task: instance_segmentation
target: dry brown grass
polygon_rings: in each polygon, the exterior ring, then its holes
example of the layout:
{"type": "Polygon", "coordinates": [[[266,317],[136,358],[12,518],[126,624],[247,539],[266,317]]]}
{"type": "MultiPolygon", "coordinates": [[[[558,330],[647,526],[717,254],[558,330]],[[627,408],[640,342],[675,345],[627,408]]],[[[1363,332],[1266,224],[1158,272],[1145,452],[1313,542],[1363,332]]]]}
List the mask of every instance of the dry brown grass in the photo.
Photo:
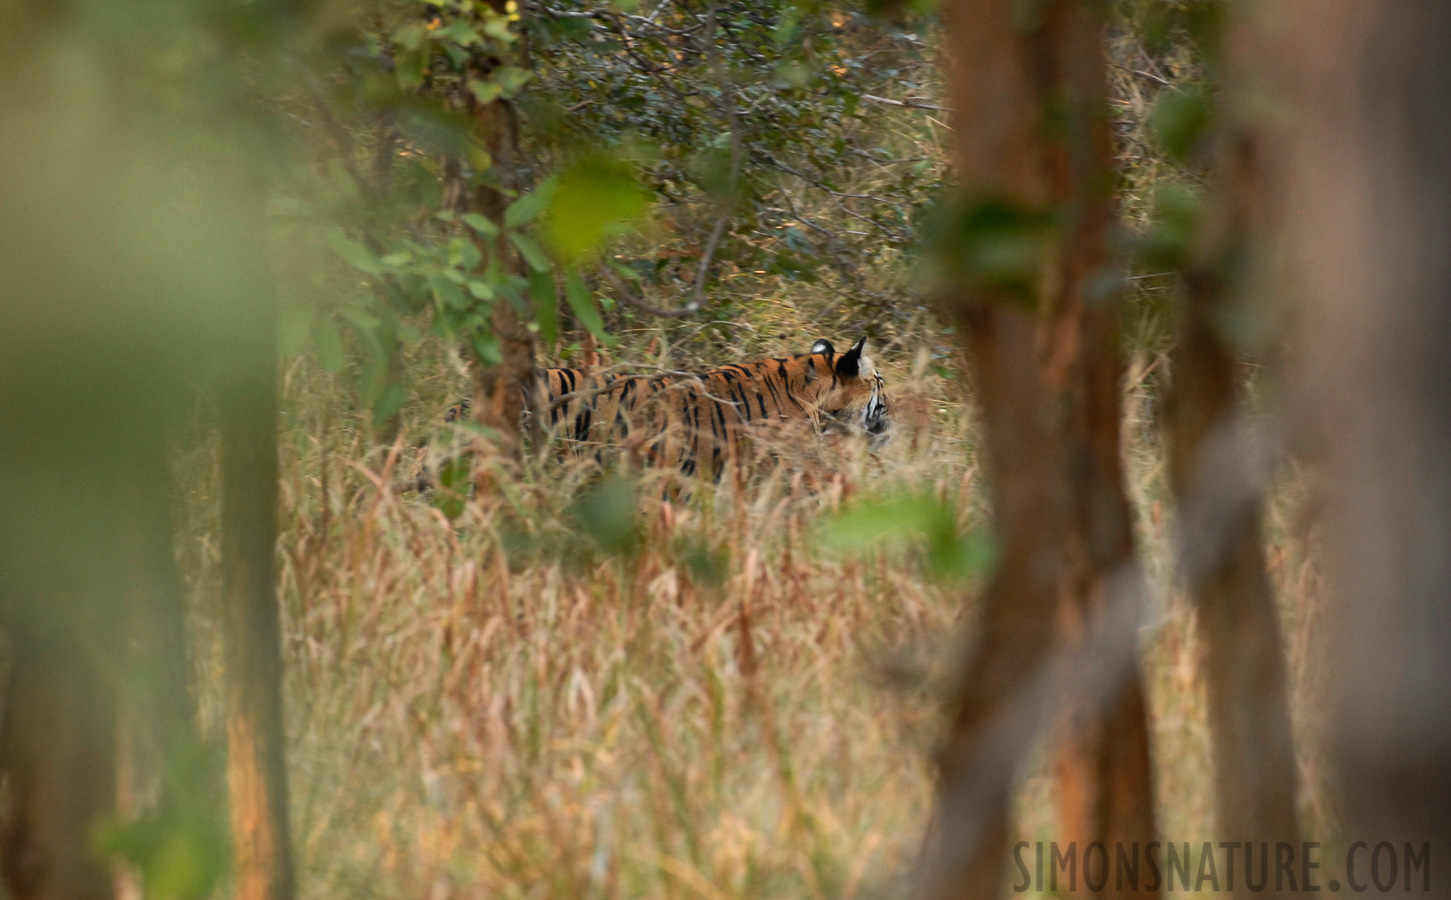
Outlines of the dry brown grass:
{"type": "MultiPolygon", "coordinates": [[[[964,528],[985,521],[972,425],[953,383],[897,351],[878,356],[899,409],[912,421],[878,457],[852,442],[835,450],[834,471],[809,490],[794,472],[698,492],[667,509],[649,486],[638,492],[639,546],[620,556],[580,540],[569,503],[592,482],[581,466],[550,461],[530,468],[504,497],[473,501],[453,523],[422,498],[371,489],[356,462],[368,455],[336,385],[301,361],[288,370],[289,422],[284,438],[283,578],[294,811],[304,896],[677,897],[898,897],[909,874],[930,797],[929,753],[939,725],[938,688],[972,603],[972,586],[934,582],[911,551],[841,557],[820,547],[816,528],[852,498],[929,491],[955,505],[964,528]]],[[[1209,838],[1211,824],[1208,743],[1191,613],[1172,578],[1169,553],[1171,517],[1153,425],[1151,377],[1130,385],[1130,464],[1154,593],[1143,659],[1151,694],[1162,829],[1177,840],[1209,838]]],[[[1286,621],[1297,712],[1310,707],[1318,588],[1297,515],[1304,488],[1288,477],[1275,495],[1268,536],[1286,621]]],[[[1020,833],[1030,839],[1052,835],[1052,795],[1046,769],[1034,762],[1019,797],[1020,833]]],[[[204,597],[215,560],[207,522],[196,521],[186,560],[204,597]]],[[[413,363],[441,400],[457,387],[446,353],[435,348],[413,363]]],[[[203,603],[197,627],[204,699],[215,684],[215,634],[203,603]]],[[[407,437],[412,441],[437,405],[420,404],[407,437]]],[[[1301,735],[1314,738],[1313,716],[1300,715],[1301,735]]],[[[189,505],[205,506],[204,476],[189,505]]],[[[1317,757],[1302,753],[1312,784],[1317,757]]]]}
{"type": "MultiPolygon", "coordinates": [[[[638,546],[612,555],[582,537],[570,504],[594,482],[587,466],[537,460],[499,496],[473,501],[453,523],[422,498],[375,489],[359,462],[370,457],[347,382],[296,359],[286,366],[282,559],[292,788],[303,897],[893,897],[903,895],[931,798],[929,755],[939,728],[941,684],[973,610],[975,584],[934,582],[911,549],[843,557],[822,547],[816,529],[844,503],[865,497],[931,493],[954,506],[963,530],[986,523],[972,412],[955,380],[953,339],[925,315],[877,322],[876,362],[887,377],[897,432],[880,456],[852,444],[823,451],[829,464],[808,475],[793,467],[664,507],[657,484],[637,492],[638,546]]],[[[1164,371],[1160,286],[1140,283],[1125,431],[1130,478],[1153,600],[1143,627],[1143,670],[1149,687],[1161,832],[1176,841],[1212,838],[1209,744],[1192,611],[1172,573],[1172,514],[1155,422],[1164,371]]],[[[646,366],[686,366],[805,351],[818,336],[849,344],[862,323],[835,283],[763,285],[748,277],[728,292],[728,322],[621,327],[614,359],[646,366]]],[[[1310,839],[1329,829],[1318,749],[1316,636],[1321,595],[1304,518],[1305,478],[1293,471],[1277,482],[1265,535],[1285,624],[1310,839]]],[[[204,716],[216,734],[218,649],[209,597],[215,597],[214,459],[204,450],[184,459],[184,568],[202,600],[193,621],[204,716]]],[[[406,477],[419,441],[466,383],[444,345],[423,343],[408,362],[412,395],[396,470],[406,477]]],[[[1016,807],[1024,839],[1052,839],[1052,789],[1042,747],[1029,764],[1016,807]]],[[[905,156],[939,156],[943,125],[924,112],[883,119],[884,139],[905,156]]],[[[1158,170],[1137,129],[1127,150],[1126,216],[1137,222],[1158,170]]],[[[1117,73],[1122,109],[1140,121],[1147,101],[1138,74],[1117,73]]],[[[870,273],[872,290],[889,295],[901,273],[870,273]]],[[[843,184],[868,193],[870,172],[843,184]]]]}

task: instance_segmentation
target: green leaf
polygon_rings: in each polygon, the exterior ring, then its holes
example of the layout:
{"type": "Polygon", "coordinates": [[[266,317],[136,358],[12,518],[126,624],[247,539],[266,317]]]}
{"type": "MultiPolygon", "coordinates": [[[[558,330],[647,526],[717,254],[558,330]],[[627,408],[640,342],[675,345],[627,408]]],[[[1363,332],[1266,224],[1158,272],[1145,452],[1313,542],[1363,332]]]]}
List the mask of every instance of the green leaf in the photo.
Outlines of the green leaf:
{"type": "Polygon", "coordinates": [[[461,216],[462,221],[478,233],[488,237],[496,237],[501,233],[499,227],[487,217],[477,212],[468,212],[461,216]]]}
{"type": "Polygon", "coordinates": [[[506,96],[511,97],[517,94],[520,89],[533,77],[532,73],[520,67],[505,65],[490,73],[493,81],[499,85],[506,96]]]}
{"type": "Polygon", "coordinates": [[[307,306],[289,303],[280,305],[278,320],[278,352],[285,357],[295,355],[304,348],[313,328],[313,322],[316,314],[314,309],[307,306]]]}
{"type": "Polygon", "coordinates": [[[307,202],[299,198],[275,195],[268,198],[265,207],[265,213],[269,218],[286,219],[307,219],[313,216],[314,210],[307,202]]]}
{"type": "Polygon", "coordinates": [[[639,184],[631,167],[621,160],[598,155],[576,162],[560,178],[545,221],[545,235],[560,257],[568,261],[579,261],[593,255],[607,237],[626,232],[645,216],[650,196],[639,184]]]}
{"type": "Polygon", "coordinates": [[[465,455],[459,455],[445,460],[438,468],[438,489],[434,492],[433,503],[450,522],[456,519],[463,513],[468,490],[471,458],[465,455]]]}
{"type": "Polygon", "coordinates": [[[538,324],[541,338],[548,347],[558,342],[560,330],[558,300],[553,274],[544,272],[531,272],[529,279],[529,293],[533,302],[534,318],[538,324]]]}
{"type": "Polygon", "coordinates": [[[416,50],[422,43],[427,34],[425,25],[421,22],[412,22],[395,29],[392,36],[395,43],[407,50],[416,50]]]}
{"type": "Polygon", "coordinates": [[[482,330],[474,336],[472,344],[473,350],[477,359],[486,366],[496,366],[502,362],[502,350],[498,339],[491,331],[482,330]]]}
{"type": "Polygon", "coordinates": [[[408,395],[406,389],[399,383],[390,380],[381,390],[372,405],[372,420],[374,428],[381,428],[384,423],[402,409],[408,395]]]}
{"type": "Polygon", "coordinates": [[[1184,268],[1188,265],[1190,251],[1199,229],[1203,213],[1204,201],[1202,193],[1193,186],[1181,183],[1167,182],[1156,189],[1152,202],[1151,225],[1136,242],[1135,250],[1141,264],[1150,267],[1150,271],[1172,271],[1184,268]]]}
{"type": "Polygon", "coordinates": [[[504,224],[505,229],[516,229],[533,221],[548,208],[557,188],[558,181],[552,177],[540,182],[533,190],[511,203],[505,211],[504,224]]]}
{"type": "Polygon", "coordinates": [[[473,79],[469,83],[469,90],[480,104],[489,104],[504,94],[504,87],[498,81],[473,79]]]}
{"type": "Polygon", "coordinates": [[[637,283],[643,283],[643,278],[638,270],[632,267],[626,265],[615,260],[609,260],[608,263],[623,279],[637,283]]]}
{"type": "Polygon", "coordinates": [[[426,68],[431,54],[430,44],[426,41],[416,48],[404,50],[397,55],[395,66],[395,77],[399,89],[405,93],[418,88],[422,85],[426,68]]]}
{"type": "Polygon", "coordinates": [[[911,533],[929,531],[941,526],[946,513],[939,502],[929,496],[907,496],[856,504],[839,514],[824,526],[818,536],[824,548],[841,552],[865,550],[872,545],[889,538],[900,538],[911,533]]]}
{"type": "Polygon", "coordinates": [[[984,573],[993,563],[994,549],[990,538],[984,533],[959,534],[954,509],[930,495],[906,495],[855,504],[825,524],[818,533],[818,540],[824,548],[841,553],[858,553],[866,550],[914,547],[920,552],[923,565],[930,577],[945,580],[968,578],[984,573]]]}
{"type": "MultiPolygon", "coordinates": [[[[508,17],[490,13],[484,24],[484,33],[507,45],[517,39],[517,34],[510,29],[508,17]]],[[[486,15],[489,11],[485,7],[486,15]]]]}
{"type": "Polygon", "coordinates": [[[445,39],[463,47],[468,47],[480,41],[480,36],[465,18],[455,18],[447,27],[437,30],[434,34],[436,39],[445,39]]]}
{"type": "Polygon", "coordinates": [[[1186,89],[1165,91],[1150,112],[1148,124],[1156,142],[1171,159],[1181,162],[1187,161],[1206,141],[1213,123],[1212,99],[1208,90],[1202,87],[1191,87],[1186,89]]]}
{"type": "Polygon", "coordinates": [[[574,522],[576,533],[588,535],[605,552],[620,555],[627,554],[639,544],[640,532],[636,518],[635,494],[633,486],[626,480],[616,475],[611,475],[579,497],[569,508],[568,515],[574,522]]]}
{"type": "Polygon", "coordinates": [[[381,266],[377,257],[364,245],[348,238],[338,229],[330,229],[326,236],[328,243],[343,260],[355,268],[369,275],[376,276],[381,274],[381,266]]]}
{"type": "Polygon", "coordinates": [[[527,236],[516,232],[509,232],[509,238],[531,269],[536,272],[548,272],[551,267],[547,256],[537,243],[527,236]]]}
{"type": "Polygon", "coordinates": [[[343,316],[357,328],[364,331],[375,331],[381,324],[381,320],[376,316],[361,307],[354,305],[343,309],[343,316]]]}
{"type": "Polygon", "coordinates": [[[483,301],[493,301],[496,297],[496,293],[487,283],[477,280],[470,280],[467,284],[467,288],[470,294],[476,299],[483,301]]]}
{"type": "Polygon", "coordinates": [[[314,345],[319,365],[327,372],[334,373],[341,371],[346,363],[341,334],[336,322],[331,316],[323,316],[317,321],[313,330],[314,345]]]}
{"type": "Polygon", "coordinates": [[[446,278],[437,275],[429,276],[428,281],[439,309],[444,310],[465,310],[470,305],[461,287],[446,278]]]}
{"type": "Polygon", "coordinates": [[[599,310],[585,285],[582,277],[578,270],[570,270],[566,279],[566,296],[570,306],[579,320],[590,332],[603,341],[614,342],[607,334],[599,310]]]}
{"type": "Polygon", "coordinates": [[[945,273],[974,285],[999,292],[1005,299],[1035,307],[1039,280],[1048,250],[1058,231],[1056,218],[1051,210],[1032,209],[998,198],[988,197],[972,201],[963,206],[947,205],[930,217],[937,220],[924,223],[924,232],[935,235],[933,252],[945,273]]]}
{"type": "Polygon", "coordinates": [[[478,248],[472,241],[459,237],[454,237],[448,243],[448,262],[450,266],[455,266],[467,270],[471,270],[477,267],[482,261],[482,254],[478,248]]]}

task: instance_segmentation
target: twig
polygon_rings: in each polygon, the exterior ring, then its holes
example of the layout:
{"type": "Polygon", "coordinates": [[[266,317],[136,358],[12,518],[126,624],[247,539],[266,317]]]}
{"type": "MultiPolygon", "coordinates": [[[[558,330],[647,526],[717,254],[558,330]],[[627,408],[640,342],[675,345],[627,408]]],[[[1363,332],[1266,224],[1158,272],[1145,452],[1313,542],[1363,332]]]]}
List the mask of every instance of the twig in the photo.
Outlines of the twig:
{"type": "Polygon", "coordinates": [[[601,267],[601,272],[621,299],[630,305],[648,314],[665,318],[683,318],[699,311],[702,304],[697,297],[685,306],[672,310],[656,307],[636,296],[607,265],[601,267]]]}
{"type": "Polygon", "coordinates": [[[835,197],[851,199],[861,199],[883,204],[890,204],[892,201],[869,194],[859,194],[837,191],[827,186],[821,181],[797,170],[773,158],[768,163],[773,167],[803,180],[835,197]]]}
{"type": "Polygon", "coordinates": [[[721,86],[721,98],[731,131],[732,158],[727,200],[709,239],[698,268],[696,281],[691,301],[686,308],[699,309],[704,300],[704,288],[710,265],[731,215],[739,183],[743,157],[743,142],[739,121],[735,108],[734,87],[728,75],[723,72],[718,49],[713,38],[718,20],[716,6],[713,2],[708,11],[705,39],[712,68],[721,86]]]}
{"type": "Polygon", "coordinates": [[[339,162],[357,186],[364,199],[371,204],[377,204],[377,193],[372,182],[364,178],[354,164],[350,149],[350,137],[345,128],[335,115],[328,102],[322,86],[316,75],[306,66],[298,64],[297,68],[322,121],[325,130],[335,145],[339,162]]]}
{"type": "Polygon", "coordinates": [[[1173,87],[1174,83],[1157,74],[1132,68],[1128,66],[1118,63],[1111,63],[1114,67],[1126,72],[1136,75],[1165,86],[1173,87]]]}
{"type": "Polygon", "coordinates": [[[953,113],[952,109],[938,105],[909,100],[895,100],[868,94],[862,94],[861,99],[876,103],[904,108],[953,113]]]}

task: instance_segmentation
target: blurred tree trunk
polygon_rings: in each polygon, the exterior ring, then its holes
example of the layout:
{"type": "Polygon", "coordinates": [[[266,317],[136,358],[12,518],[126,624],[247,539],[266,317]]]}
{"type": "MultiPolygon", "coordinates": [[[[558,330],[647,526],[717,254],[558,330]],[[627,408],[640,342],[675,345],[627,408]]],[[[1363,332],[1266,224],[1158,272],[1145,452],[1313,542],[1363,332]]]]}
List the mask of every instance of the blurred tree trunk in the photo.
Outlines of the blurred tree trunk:
{"type": "MultiPolygon", "coordinates": [[[[1173,383],[1167,406],[1170,482],[1181,508],[1182,531],[1192,543],[1181,553],[1205,651],[1203,665],[1215,762],[1215,783],[1219,838],[1226,841],[1298,843],[1297,774],[1288,702],[1280,625],[1264,554],[1260,492],[1255,490],[1238,427],[1237,395],[1240,372],[1227,332],[1234,321],[1267,314],[1241,301],[1249,253],[1261,254],[1268,235],[1262,143],[1265,139],[1245,112],[1247,71],[1255,66],[1257,41],[1250,23],[1236,21],[1225,34],[1227,100],[1216,166],[1215,191],[1186,275],[1187,294],[1172,358],[1173,383]]],[[[1250,890],[1241,878],[1236,890],[1246,896],[1250,890]]]]}
{"type": "Polygon", "coordinates": [[[294,890],[288,811],[282,703],[281,627],[275,568],[278,484],[276,356],[272,305],[259,300],[238,342],[232,370],[226,373],[222,401],[222,561],[229,790],[237,896],[243,900],[290,900],[294,890]]]}
{"type": "MultiPolygon", "coordinates": [[[[106,631],[85,626],[106,625],[95,620],[99,610],[68,610],[66,630],[44,633],[10,623],[14,647],[0,759],[10,790],[0,850],[8,895],[16,900],[88,900],[113,896],[111,868],[93,855],[89,837],[92,826],[116,807],[115,742],[116,725],[114,683],[94,642],[106,631]]],[[[56,606],[74,605],[62,600],[56,606]]]]}
{"type": "MultiPolygon", "coordinates": [[[[535,355],[533,336],[510,300],[501,297],[492,312],[491,329],[499,345],[502,360],[496,365],[488,365],[475,354],[470,362],[475,422],[494,431],[497,448],[510,460],[517,460],[522,452],[521,433],[525,398],[534,379],[535,355]]],[[[510,187],[515,163],[517,137],[511,108],[502,98],[483,104],[472,96],[468,97],[476,136],[491,156],[493,168],[506,181],[500,187],[510,187]]],[[[510,200],[501,190],[487,184],[477,185],[472,200],[473,208],[499,223],[510,200]]],[[[478,238],[485,261],[495,254],[506,271],[517,271],[520,262],[504,238],[490,241],[478,238]]],[[[492,476],[485,467],[477,473],[479,492],[490,490],[492,476]]],[[[489,5],[497,14],[506,14],[507,0],[489,0],[489,5]]]]}
{"type": "MultiPolygon", "coordinates": [[[[1277,35],[1295,36],[1276,107],[1291,120],[1283,138],[1271,146],[1279,161],[1287,288],[1294,291],[1303,337],[1290,395],[1308,405],[1314,427],[1306,443],[1320,456],[1324,471],[1325,559],[1330,630],[1331,734],[1347,838],[1429,850],[1429,859],[1414,873],[1402,865],[1394,888],[1445,893],[1451,876],[1451,706],[1446,689],[1451,677],[1451,418],[1451,247],[1451,122],[1444,110],[1451,86],[1451,4],[1433,0],[1371,5],[1353,0],[1296,0],[1278,7],[1277,35]]],[[[1356,878],[1369,884],[1367,851],[1359,854],[1356,878]]]]}
{"type": "Polygon", "coordinates": [[[942,7],[947,30],[952,106],[956,111],[955,173],[967,204],[957,235],[944,250],[958,281],[943,302],[968,347],[969,373],[983,412],[987,465],[1000,547],[1000,565],[985,593],[973,649],[960,673],[949,736],[941,753],[937,803],[926,849],[926,896],[934,898],[1001,896],[1013,778],[1041,714],[1056,709],[1064,738],[1058,759],[1062,841],[1147,843],[1155,837],[1145,706],[1137,669],[1137,611],[1142,595],[1119,451],[1122,362],[1119,355],[1108,236],[1114,219],[1111,135],[1107,120],[1103,22],[1094,3],[1060,0],[1030,6],[1005,0],[956,0],[942,7]],[[1025,249],[1033,254],[1023,271],[1003,273],[999,249],[1021,259],[1025,249]]]}

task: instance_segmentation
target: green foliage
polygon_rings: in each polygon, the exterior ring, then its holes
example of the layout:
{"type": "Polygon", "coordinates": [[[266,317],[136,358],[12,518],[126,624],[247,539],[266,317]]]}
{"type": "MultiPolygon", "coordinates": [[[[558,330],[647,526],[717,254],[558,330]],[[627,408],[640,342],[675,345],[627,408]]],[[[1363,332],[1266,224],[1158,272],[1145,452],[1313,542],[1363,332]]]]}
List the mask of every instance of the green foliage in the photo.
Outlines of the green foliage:
{"type": "MultiPolygon", "coordinates": [[[[866,272],[914,244],[914,212],[926,204],[939,179],[935,166],[894,159],[878,139],[886,108],[862,98],[930,92],[935,73],[929,47],[908,33],[880,29],[855,11],[829,3],[782,0],[666,5],[649,17],[627,15],[605,4],[570,0],[552,5],[527,21],[536,51],[537,89],[520,100],[531,142],[559,147],[571,157],[589,159],[603,147],[647,149],[635,175],[654,198],[667,238],[651,258],[622,259],[648,283],[676,295],[692,291],[703,246],[725,208],[729,225],[709,261],[713,272],[730,270],[814,282],[828,273],[859,286],[866,272]],[[889,181],[867,193],[856,190],[843,177],[864,168],[892,173],[889,181]]],[[[615,167],[597,167],[589,205],[599,205],[601,223],[634,219],[635,190],[615,167]]],[[[593,242],[594,229],[572,228],[585,248],[593,242]]]]}
{"type": "Polygon", "coordinates": [[[1182,90],[1167,91],[1162,94],[1150,112],[1149,127],[1158,145],[1169,159],[1179,163],[1187,163],[1200,151],[1204,149],[1213,124],[1213,99],[1208,89],[1202,86],[1192,86],[1182,90]]]}
{"type": "Polygon", "coordinates": [[[438,468],[438,484],[433,496],[433,503],[448,520],[454,521],[463,513],[470,486],[471,467],[467,457],[461,455],[451,457],[443,461],[438,468]]]}
{"type": "Polygon", "coordinates": [[[98,851],[105,856],[118,857],[135,867],[140,876],[145,896],[151,900],[193,900],[210,896],[230,868],[230,843],[224,805],[216,795],[222,784],[223,758],[217,750],[194,743],[171,753],[165,780],[165,800],[158,809],[133,820],[112,819],[98,825],[92,837],[98,851]]]}
{"type": "Polygon", "coordinates": [[[595,153],[575,163],[561,175],[549,208],[545,229],[550,245],[561,258],[573,264],[594,254],[608,235],[619,234],[644,217],[650,196],[642,190],[630,166],[618,158],[595,153]]]}
{"type": "Polygon", "coordinates": [[[982,198],[959,205],[947,203],[930,217],[929,233],[933,238],[931,252],[942,274],[996,293],[1004,299],[1036,308],[1038,284],[1046,254],[1058,231],[1056,217],[1051,211],[1028,209],[998,198],[982,198]]]}
{"type": "Polygon", "coordinates": [[[859,553],[875,549],[900,550],[908,546],[918,549],[925,573],[932,578],[947,581],[961,580],[980,576],[991,567],[994,557],[992,541],[986,531],[961,531],[958,526],[958,516],[955,508],[930,495],[907,494],[859,503],[849,507],[825,524],[818,533],[818,541],[826,549],[841,553],[859,553]]]}
{"type": "Polygon", "coordinates": [[[1199,230],[1205,201],[1202,192],[1192,186],[1181,183],[1169,182],[1160,186],[1154,196],[1151,224],[1137,242],[1137,254],[1142,263],[1156,271],[1180,271],[1188,266],[1193,242],[1199,230]]]}
{"type": "MultiPolygon", "coordinates": [[[[319,168],[301,168],[281,186],[271,205],[287,212],[288,227],[304,223],[326,234],[325,245],[344,269],[316,279],[315,315],[290,315],[291,341],[310,333],[319,362],[332,372],[356,362],[360,399],[377,427],[396,414],[406,393],[397,361],[404,346],[425,334],[411,323],[426,319],[428,332],[467,345],[484,364],[496,364],[502,356],[491,325],[496,306],[508,302],[549,341],[558,340],[559,316],[551,283],[558,263],[536,237],[542,215],[550,208],[558,178],[538,178],[532,190],[517,193],[502,186],[529,183],[529,166],[499,167],[472,134],[473,126],[459,111],[485,104],[517,101],[534,78],[519,52],[518,13],[497,14],[484,4],[458,0],[422,6],[401,0],[379,0],[366,18],[359,18],[318,47],[310,64],[331,76],[325,83],[311,75],[316,113],[331,127],[331,158],[319,168]],[[470,206],[473,198],[492,189],[512,198],[497,220],[470,206]],[[356,285],[337,299],[340,280],[356,285]],[[511,256],[524,263],[522,274],[510,267],[511,256]]],[[[628,216],[594,222],[590,206],[575,206],[570,232],[620,233],[628,216]]],[[[573,177],[572,190],[577,195],[589,188],[587,173],[573,177]]]]}
{"type": "MultiPolygon", "coordinates": [[[[468,347],[486,364],[500,358],[491,323],[498,304],[511,304],[549,347],[576,326],[602,338],[630,316],[599,295],[599,265],[642,289],[683,296],[724,276],[775,276],[813,282],[827,274],[863,297],[867,275],[915,243],[915,211],[924,206],[939,177],[933,160],[895,160],[878,139],[884,117],[898,114],[863,97],[931,93],[936,68],[929,44],[895,26],[883,29],[851,9],[812,0],[663,5],[645,17],[618,3],[567,0],[500,15],[474,0],[372,0],[300,49],[300,76],[273,102],[285,122],[309,123],[293,135],[319,161],[297,166],[272,191],[279,254],[295,256],[298,276],[284,284],[288,346],[308,343],[323,367],[356,379],[360,407],[380,429],[409,392],[397,359],[426,334],[468,347]],[[485,104],[508,104],[519,147],[506,164],[489,156],[473,114],[485,104]],[[474,200],[491,189],[509,199],[504,214],[490,217],[474,200]],[[888,173],[868,193],[851,183],[848,172],[888,173]],[[649,219],[651,244],[629,237],[649,219]]],[[[883,295],[874,317],[911,315],[883,295]]]]}
{"type": "Polygon", "coordinates": [[[638,546],[641,536],[636,514],[635,486],[625,478],[609,474],[596,484],[585,490],[568,508],[566,515],[572,525],[571,532],[583,536],[604,552],[613,555],[624,555],[630,553],[638,546]]]}
{"type": "Polygon", "coordinates": [[[1133,24],[1141,37],[1146,51],[1153,56],[1162,56],[1176,52],[1184,51],[1211,63],[1218,56],[1222,34],[1226,0],[1119,0],[1117,7],[1118,17],[1133,24]]]}
{"type": "Polygon", "coordinates": [[[608,344],[614,344],[613,340],[605,331],[604,324],[579,272],[572,269],[566,275],[566,297],[571,308],[582,325],[591,333],[608,344]]]}
{"type": "Polygon", "coordinates": [[[724,584],[730,573],[728,551],[722,547],[712,547],[710,543],[702,539],[693,539],[681,542],[677,548],[677,558],[696,583],[704,586],[717,587],[724,584]]]}

